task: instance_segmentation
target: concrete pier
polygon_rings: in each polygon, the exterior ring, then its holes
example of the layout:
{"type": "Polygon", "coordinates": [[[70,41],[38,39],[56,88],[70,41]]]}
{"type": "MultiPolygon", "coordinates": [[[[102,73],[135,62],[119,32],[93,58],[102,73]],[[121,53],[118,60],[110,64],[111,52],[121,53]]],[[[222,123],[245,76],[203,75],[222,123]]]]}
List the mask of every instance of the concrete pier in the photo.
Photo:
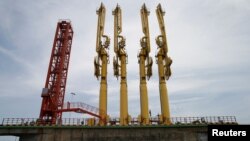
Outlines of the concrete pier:
{"type": "Polygon", "coordinates": [[[179,126],[175,125],[173,126],[131,126],[121,127],[117,126],[101,127],[74,126],[0,126],[0,136],[6,135],[10,135],[19,136],[21,141],[207,141],[207,125],[192,125],[194,126],[181,125],[179,126]]]}

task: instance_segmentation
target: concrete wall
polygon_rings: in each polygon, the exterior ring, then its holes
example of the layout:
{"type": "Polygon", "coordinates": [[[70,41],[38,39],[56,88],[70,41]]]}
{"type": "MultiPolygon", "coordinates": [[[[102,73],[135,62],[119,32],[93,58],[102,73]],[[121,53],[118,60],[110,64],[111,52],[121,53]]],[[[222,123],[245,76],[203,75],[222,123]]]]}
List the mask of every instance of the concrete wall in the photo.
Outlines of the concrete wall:
{"type": "Polygon", "coordinates": [[[207,126],[170,126],[166,127],[109,127],[103,128],[97,127],[93,127],[89,128],[83,127],[0,127],[0,135],[12,135],[19,136],[21,141],[207,141],[207,126]]]}

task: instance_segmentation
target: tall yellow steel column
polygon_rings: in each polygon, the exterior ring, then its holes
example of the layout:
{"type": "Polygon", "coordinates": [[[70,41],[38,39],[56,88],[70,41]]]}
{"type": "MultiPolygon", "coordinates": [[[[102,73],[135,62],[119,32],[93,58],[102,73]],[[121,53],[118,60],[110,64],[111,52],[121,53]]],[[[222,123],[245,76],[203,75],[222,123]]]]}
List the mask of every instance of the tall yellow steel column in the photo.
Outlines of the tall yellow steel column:
{"type": "Polygon", "coordinates": [[[99,109],[99,114],[101,117],[99,124],[102,126],[107,124],[108,117],[107,112],[107,65],[109,61],[108,47],[109,47],[110,42],[110,38],[107,36],[103,34],[104,30],[105,14],[105,8],[103,4],[102,3],[100,7],[97,11],[98,19],[97,32],[96,49],[97,55],[94,60],[95,72],[95,76],[99,79],[100,75],[101,76],[100,89],[99,109]],[[103,37],[103,42],[102,40],[103,37]],[[101,67],[101,72],[100,70],[101,67]]]}
{"type": "Polygon", "coordinates": [[[167,56],[168,49],[166,35],[164,23],[164,19],[163,17],[165,13],[163,11],[160,4],[157,7],[156,11],[157,17],[159,24],[161,32],[161,36],[160,34],[156,39],[156,42],[158,46],[158,50],[156,56],[157,61],[156,61],[158,64],[159,84],[160,97],[161,105],[162,121],[163,119],[162,124],[168,125],[171,124],[170,115],[170,110],[169,105],[168,94],[165,79],[168,80],[171,75],[171,71],[170,67],[172,63],[172,62],[171,58],[167,56]]]}
{"type": "Polygon", "coordinates": [[[126,68],[127,60],[127,54],[125,48],[125,38],[119,34],[122,32],[122,19],[121,10],[118,4],[115,10],[113,10],[114,20],[114,51],[116,55],[113,60],[114,74],[118,79],[119,75],[121,79],[120,86],[120,125],[128,125],[129,120],[128,109],[127,90],[126,68]]]}
{"type": "Polygon", "coordinates": [[[121,55],[121,74],[120,91],[120,125],[128,125],[129,118],[128,111],[128,103],[127,92],[127,88],[126,71],[126,58],[124,54],[122,57],[121,55]]]}
{"type": "Polygon", "coordinates": [[[141,115],[139,116],[139,120],[142,125],[148,125],[150,120],[149,114],[148,103],[148,97],[147,86],[146,77],[149,79],[151,77],[152,73],[152,59],[149,55],[150,51],[150,38],[149,33],[148,18],[149,12],[147,9],[145,3],[142,7],[140,12],[141,14],[142,28],[144,35],[140,41],[141,45],[141,48],[138,55],[138,59],[140,72],[140,97],[141,111],[141,115]]]}

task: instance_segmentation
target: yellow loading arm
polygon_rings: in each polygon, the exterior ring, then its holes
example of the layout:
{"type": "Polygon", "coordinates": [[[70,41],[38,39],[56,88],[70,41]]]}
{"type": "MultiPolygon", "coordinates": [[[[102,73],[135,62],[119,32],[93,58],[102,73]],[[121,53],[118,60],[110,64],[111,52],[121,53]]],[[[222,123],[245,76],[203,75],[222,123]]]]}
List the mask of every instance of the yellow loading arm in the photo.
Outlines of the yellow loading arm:
{"type": "Polygon", "coordinates": [[[149,12],[147,9],[145,4],[144,4],[141,9],[140,12],[141,16],[142,28],[144,35],[140,40],[141,48],[138,55],[138,59],[140,72],[140,97],[141,111],[141,115],[138,116],[139,118],[140,123],[143,125],[147,125],[151,122],[149,122],[150,118],[149,116],[148,101],[148,97],[147,86],[146,77],[149,79],[152,75],[152,59],[149,55],[150,51],[150,42],[149,29],[148,18],[149,12]]]}
{"type": "Polygon", "coordinates": [[[170,115],[170,110],[169,105],[168,94],[165,80],[168,80],[171,75],[171,71],[170,67],[172,63],[172,61],[170,57],[168,57],[167,52],[168,54],[168,49],[166,35],[165,27],[164,23],[164,19],[163,17],[165,13],[162,9],[161,5],[159,4],[157,7],[156,12],[159,25],[161,33],[156,39],[156,43],[158,46],[158,48],[156,56],[158,66],[159,82],[159,89],[160,93],[162,120],[162,124],[168,125],[171,124],[170,115]]]}
{"type": "Polygon", "coordinates": [[[165,13],[162,9],[161,5],[160,4],[157,6],[156,15],[157,13],[157,18],[158,20],[161,33],[162,34],[158,36],[156,40],[158,47],[160,48],[162,47],[165,57],[164,56],[165,60],[165,79],[168,80],[171,75],[171,71],[170,67],[172,63],[172,59],[167,55],[168,51],[167,39],[166,35],[166,31],[164,21],[163,15],[164,17],[165,13]]]}
{"type": "Polygon", "coordinates": [[[110,38],[106,35],[104,35],[104,31],[105,15],[105,11],[106,11],[104,6],[101,2],[101,5],[99,9],[97,10],[98,20],[97,30],[96,47],[97,56],[95,57],[94,62],[95,71],[94,73],[98,80],[101,76],[100,89],[99,110],[100,109],[99,113],[101,117],[99,124],[102,126],[107,124],[108,119],[107,110],[107,65],[109,61],[109,56],[108,52],[109,48],[108,49],[110,42],[110,38]]]}
{"type": "Polygon", "coordinates": [[[114,74],[118,79],[119,76],[121,80],[120,81],[120,125],[128,125],[129,121],[128,108],[127,87],[127,79],[126,74],[127,76],[126,69],[127,59],[127,55],[125,47],[125,38],[119,34],[122,32],[122,13],[121,9],[118,4],[114,11],[112,13],[114,16],[114,51],[116,56],[113,58],[113,62],[114,74]]]}

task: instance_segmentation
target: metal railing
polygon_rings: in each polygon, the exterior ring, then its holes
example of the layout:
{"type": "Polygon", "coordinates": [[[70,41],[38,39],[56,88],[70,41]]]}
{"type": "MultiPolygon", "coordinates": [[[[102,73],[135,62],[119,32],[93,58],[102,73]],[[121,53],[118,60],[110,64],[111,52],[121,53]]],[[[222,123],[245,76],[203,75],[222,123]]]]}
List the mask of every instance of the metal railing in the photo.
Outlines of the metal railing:
{"type": "Polygon", "coordinates": [[[81,109],[85,111],[87,111],[94,114],[98,115],[100,114],[98,113],[103,111],[98,108],[87,104],[82,102],[66,102],[68,103],[64,103],[63,108],[64,110],[77,109],[77,108],[81,109]]]}
{"type": "Polygon", "coordinates": [[[36,124],[37,118],[3,118],[2,123],[3,127],[5,125],[9,126],[7,125],[25,126],[29,126],[31,125],[31,126],[36,124]]]}
{"type": "Polygon", "coordinates": [[[235,116],[220,116],[214,117],[216,116],[211,116],[207,117],[175,117],[171,118],[172,123],[175,124],[235,124],[237,123],[236,118],[235,116]]]}
{"type": "MultiPolygon", "coordinates": [[[[235,116],[211,116],[207,117],[172,117],[171,120],[172,125],[201,125],[220,124],[238,124],[235,116]]],[[[39,126],[39,119],[35,118],[3,118],[1,125],[4,126],[39,126]]],[[[93,119],[95,123],[91,126],[98,126],[99,120],[98,118],[64,118],[60,121],[57,121],[55,125],[56,126],[86,126],[88,125],[88,121],[89,119],[93,119]]],[[[107,126],[119,126],[119,118],[110,118],[108,123],[107,126]]],[[[151,117],[150,120],[151,125],[160,125],[163,123],[162,122],[159,117],[151,117]]],[[[140,124],[137,118],[131,118],[130,122],[129,120],[129,125],[132,126],[139,126],[140,124]]]]}

